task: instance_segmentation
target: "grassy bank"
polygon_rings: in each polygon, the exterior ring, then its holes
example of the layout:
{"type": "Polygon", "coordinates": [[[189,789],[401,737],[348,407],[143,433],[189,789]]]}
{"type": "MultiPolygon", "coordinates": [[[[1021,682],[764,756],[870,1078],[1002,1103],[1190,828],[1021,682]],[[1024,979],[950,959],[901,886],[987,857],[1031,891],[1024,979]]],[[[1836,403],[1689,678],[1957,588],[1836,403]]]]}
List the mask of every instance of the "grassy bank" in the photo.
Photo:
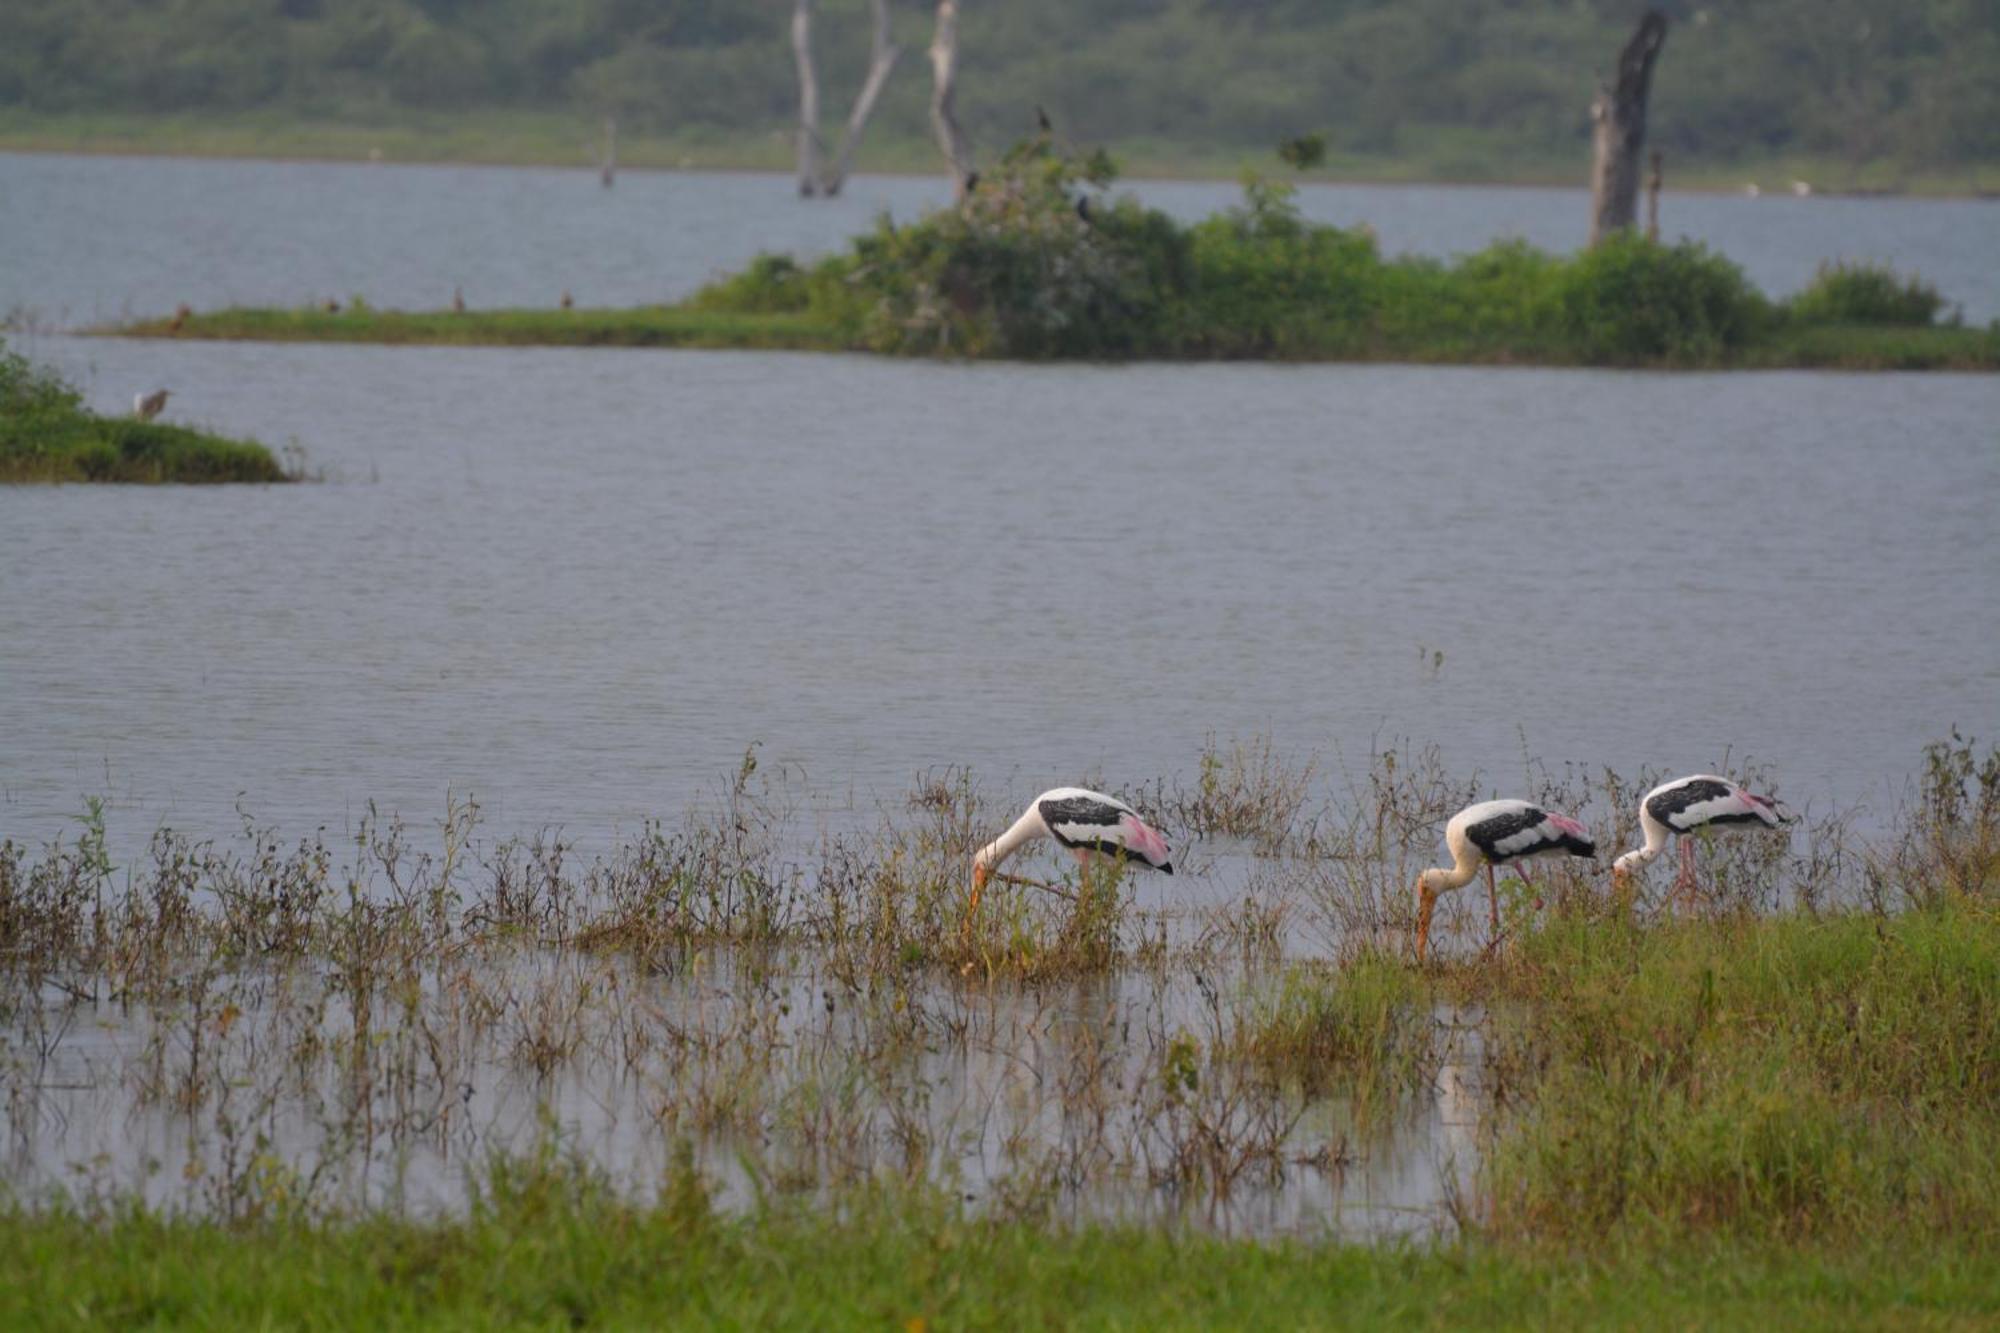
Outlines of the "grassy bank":
{"type": "Polygon", "coordinates": [[[513,311],[449,314],[235,310],[111,329],[141,336],[841,349],[903,355],[1031,359],[1232,359],[1711,368],[2000,369],[2000,324],[1981,330],[1938,321],[1946,299],[1922,280],[1870,265],[1831,265],[1794,298],[1772,302],[1730,261],[1691,241],[1668,246],[1626,234],[1575,255],[1550,254],[1513,240],[1449,261],[1381,255],[1372,232],[1305,221],[1288,187],[1251,179],[1242,206],[1190,226],[1109,190],[1114,168],[1104,155],[1068,156],[1040,139],[1018,147],[957,207],[900,226],[885,218],[842,253],[809,264],[770,254],[674,307],[613,311],[513,311]]]}
{"type": "MultiPolygon", "coordinates": [[[[106,331],[123,336],[286,342],[348,342],[392,345],[664,347],[804,351],[868,351],[838,322],[806,312],[730,312],[679,305],[612,309],[429,311],[236,308],[190,315],[176,326],[166,317],[139,321],[106,331]]],[[[1664,365],[1747,369],[1916,370],[1992,371],[2000,368],[2000,332],[1964,328],[1882,328],[1856,324],[1783,329],[1767,341],[1711,361],[1673,360],[1664,365]]],[[[1388,339],[1326,355],[1300,347],[1272,359],[1459,364],[1603,365],[1603,360],[1502,346],[1443,342],[1418,344],[1388,339]]]]}
{"type": "Polygon", "coordinates": [[[1718,1245],[1576,1254],[1475,1242],[1435,1249],[1242,1242],[1132,1228],[1059,1230],[1030,1221],[978,1221],[928,1197],[863,1200],[842,1218],[788,1208],[745,1219],[717,1219],[695,1195],[635,1209],[560,1177],[525,1180],[467,1221],[426,1224],[387,1220],[329,1224],[270,1222],[240,1228],[130,1214],[92,1222],[70,1215],[0,1217],[0,1319],[16,1330],[141,1324],[153,1327],[935,1327],[1572,1327],[1977,1328],[2000,1316],[2000,1276],[1977,1238],[1854,1249],[1718,1245]]]}
{"type": "Polygon", "coordinates": [[[286,481],[288,477],[267,448],[255,442],[231,440],[197,430],[155,422],[102,416],[84,409],[79,393],[50,371],[35,367],[0,343],[0,484],[71,482],[198,483],[286,481]]]}
{"type": "Polygon", "coordinates": [[[287,342],[351,342],[389,344],[755,348],[785,350],[841,350],[846,346],[838,329],[809,314],[716,311],[679,306],[654,306],[613,309],[450,311],[409,312],[377,309],[356,304],[332,312],[314,306],[294,309],[235,309],[140,321],[114,330],[132,336],[287,342]]]}

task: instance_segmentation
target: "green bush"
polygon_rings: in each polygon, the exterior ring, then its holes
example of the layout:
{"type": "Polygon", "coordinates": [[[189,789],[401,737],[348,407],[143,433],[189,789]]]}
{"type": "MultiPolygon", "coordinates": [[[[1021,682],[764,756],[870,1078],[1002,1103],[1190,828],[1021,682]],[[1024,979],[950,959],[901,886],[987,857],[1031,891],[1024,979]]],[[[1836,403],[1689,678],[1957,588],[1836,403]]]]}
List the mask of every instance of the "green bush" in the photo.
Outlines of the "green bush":
{"type": "Polygon", "coordinates": [[[1690,240],[1667,246],[1628,232],[1614,235],[1565,264],[1554,280],[1563,336],[1582,359],[1592,362],[1709,362],[1747,342],[1759,324],[1766,304],[1735,264],[1690,240]]]}
{"type": "Polygon", "coordinates": [[[283,470],[262,444],[227,440],[182,427],[99,416],[84,409],[80,394],[51,370],[37,367],[0,343],[0,482],[46,481],[175,482],[286,481],[283,470]]]}
{"type": "Polygon", "coordinates": [[[1793,318],[1806,323],[1846,323],[1925,327],[1933,323],[1945,300],[1934,287],[1913,275],[1904,280],[1890,267],[1863,262],[1849,262],[1821,263],[1812,283],[1789,302],[1788,309],[1793,318]]]}

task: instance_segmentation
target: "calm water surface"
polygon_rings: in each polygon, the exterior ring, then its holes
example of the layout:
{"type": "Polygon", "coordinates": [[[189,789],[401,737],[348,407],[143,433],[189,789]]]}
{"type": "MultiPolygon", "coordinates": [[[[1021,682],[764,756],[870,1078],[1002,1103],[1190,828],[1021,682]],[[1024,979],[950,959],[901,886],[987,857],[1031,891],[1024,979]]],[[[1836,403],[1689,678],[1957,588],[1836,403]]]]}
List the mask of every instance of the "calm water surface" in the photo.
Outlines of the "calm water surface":
{"type": "MultiPolygon", "coordinates": [[[[360,295],[381,306],[441,309],[460,287],[471,306],[553,306],[565,288],[582,304],[628,304],[677,298],[764,250],[815,253],[835,250],[885,211],[905,221],[948,200],[941,178],[858,177],[837,200],[801,202],[781,174],[627,172],[606,192],[591,171],[0,155],[0,315],[15,309],[61,327],[169,311],[176,305],[291,304],[360,295]]],[[[1776,296],[1798,290],[1824,259],[1870,259],[1924,275],[1976,323],[2000,316],[2000,201],[1669,194],[1662,201],[1663,231],[1704,241],[1744,266],[1751,279],[1776,296]]],[[[1298,198],[1307,216],[1344,225],[1372,224],[1386,252],[1449,256],[1513,235],[1553,250],[1572,250],[1584,241],[1588,200],[1581,189],[1307,185],[1298,198]]],[[[1145,201],[1187,220],[1207,216],[1241,200],[1234,183],[1137,181],[1127,187],[1145,201]]]]}
{"type": "Polygon", "coordinates": [[[1121,784],[1191,769],[1205,737],[1273,733],[1281,751],[1359,762],[1374,739],[1440,743],[1451,764],[1518,786],[1524,758],[1692,771],[1745,755],[1770,762],[1795,799],[1881,802],[1953,724],[1986,736],[2000,717],[1999,379],[1972,376],[1674,375],[1480,368],[950,365],[779,354],[165,344],[43,338],[34,347],[117,411],[136,382],[176,385],[175,416],[306,448],[328,483],[265,489],[27,488],[0,490],[0,807],[9,833],[40,838],[63,828],[86,792],[112,796],[120,826],[228,831],[237,801],[288,831],[345,825],[368,800],[424,818],[469,791],[504,832],[556,823],[594,840],[697,801],[752,743],[812,786],[861,807],[902,793],[918,771],[953,763],[1023,793],[1086,775],[1121,784]]]}

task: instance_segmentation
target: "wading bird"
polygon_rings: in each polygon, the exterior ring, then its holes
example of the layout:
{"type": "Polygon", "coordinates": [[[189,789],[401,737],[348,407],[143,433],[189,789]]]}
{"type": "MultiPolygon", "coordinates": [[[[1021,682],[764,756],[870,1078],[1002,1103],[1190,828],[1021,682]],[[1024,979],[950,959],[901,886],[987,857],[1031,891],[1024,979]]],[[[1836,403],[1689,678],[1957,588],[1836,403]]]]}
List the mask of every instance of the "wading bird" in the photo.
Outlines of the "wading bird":
{"type": "Polygon", "coordinates": [[[1613,864],[1613,878],[1621,893],[1626,891],[1633,873],[1659,856],[1670,835],[1681,835],[1681,870],[1674,887],[1692,899],[1695,880],[1693,860],[1694,846],[1688,835],[1709,827],[1724,829],[1751,824],[1778,827],[1794,818],[1787,809],[1774,799],[1756,795],[1727,778],[1707,774],[1684,777],[1655,787],[1640,802],[1640,824],[1645,844],[1619,857],[1613,864]]]}
{"type": "Polygon", "coordinates": [[[142,421],[149,421],[163,412],[171,392],[163,387],[150,393],[135,394],[133,411],[135,417],[142,421]]]}
{"type": "Polygon", "coordinates": [[[986,881],[996,877],[1008,882],[1024,882],[997,873],[997,866],[1027,842],[1048,837],[1076,855],[1079,865],[1087,868],[1093,858],[1136,862],[1171,875],[1170,847],[1162,834],[1144,822],[1132,807],[1114,797],[1082,788],[1064,787],[1049,790],[1038,796],[1006,832],[974,854],[970,909],[976,909],[986,881]]]}
{"type": "Polygon", "coordinates": [[[1430,924],[1439,893],[1458,889],[1471,881],[1483,863],[1486,871],[1493,938],[1499,938],[1499,921],[1494,866],[1513,863],[1524,882],[1529,882],[1524,862],[1534,857],[1561,855],[1595,857],[1596,847],[1584,825],[1574,819],[1519,799],[1502,799],[1473,804],[1449,819],[1445,832],[1447,846],[1454,859],[1453,867],[1424,870],[1417,883],[1419,915],[1416,949],[1420,962],[1426,955],[1430,924]]]}

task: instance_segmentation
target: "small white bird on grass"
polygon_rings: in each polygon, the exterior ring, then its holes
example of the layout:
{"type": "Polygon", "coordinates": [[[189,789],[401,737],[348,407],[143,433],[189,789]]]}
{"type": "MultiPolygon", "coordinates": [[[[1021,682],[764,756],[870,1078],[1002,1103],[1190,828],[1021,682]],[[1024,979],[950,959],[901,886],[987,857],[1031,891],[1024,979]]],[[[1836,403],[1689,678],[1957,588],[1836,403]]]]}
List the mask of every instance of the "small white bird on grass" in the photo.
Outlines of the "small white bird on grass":
{"type": "Polygon", "coordinates": [[[1581,822],[1520,799],[1499,799],[1470,805],[1453,816],[1446,825],[1446,842],[1455,862],[1451,868],[1426,869],[1417,882],[1418,904],[1417,956],[1420,962],[1426,957],[1430,926],[1438,894],[1465,886],[1484,865],[1488,882],[1492,935],[1496,941],[1500,934],[1494,866],[1513,863],[1524,882],[1529,882],[1524,862],[1535,857],[1563,855],[1590,858],[1596,855],[1596,845],[1581,822]]]}
{"type": "Polygon", "coordinates": [[[1112,796],[1082,788],[1064,787],[1042,792],[1007,831],[975,853],[969,909],[976,910],[985,884],[991,879],[1048,887],[999,873],[996,867],[1024,845],[1037,839],[1050,838],[1076,855],[1079,865],[1087,869],[1093,859],[1138,863],[1172,875],[1170,848],[1164,836],[1143,821],[1130,805],[1112,796]]]}
{"type": "Polygon", "coordinates": [[[1692,835],[1706,828],[1725,830],[1750,825],[1775,828],[1792,821],[1792,813],[1774,799],[1753,794],[1739,784],[1717,775],[1700,774],[1677,779],[1653,788],[1640,802],[1640,824],[1645,844],[1621,856],[1613,863],[1613,879],[1622,894],[1629,889],[1631,875],[1657,857],[1664,849],[1670,835],[1680,835],[1681,869],[1674,886],[1691,904],[1695,886],[1692,835]]]}
{"type": "Polygon", "coordinates": [[[142,421],[150,421],[164,410],[171,392],[163,387],[149,393],[143,392],[135,395],[133,413],[136,418],[142,421]]]}

